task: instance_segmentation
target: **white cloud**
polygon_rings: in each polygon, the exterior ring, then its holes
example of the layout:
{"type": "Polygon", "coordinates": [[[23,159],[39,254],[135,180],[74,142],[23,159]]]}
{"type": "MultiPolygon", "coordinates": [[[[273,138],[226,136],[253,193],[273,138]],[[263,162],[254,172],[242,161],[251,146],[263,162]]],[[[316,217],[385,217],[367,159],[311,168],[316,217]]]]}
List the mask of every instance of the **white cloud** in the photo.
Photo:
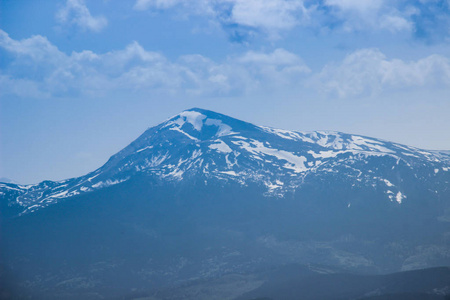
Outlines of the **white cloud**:
{"type": "Polygon", "coordinates": [[[238,24],[257,28],[261,28],[269,31],[287,29],[294,27],[299,22],[299,18],[306,10],[302,0],[292,0],[288,1],[284,0],[235,0],[232,10],[231,17],[232,21],[238,24]]]}
{"type": "Polygon", "coordinates": [[[196,84],[190,87],[189,92],[196,94],[232,94],[283,89],[295,87],[310,70],[298,56],[283,49],[277,49],[269,53],[249,51],[239,56],[229,57],[224,63],[218,63],[199,55],[191,55],[182,57],[180,61],[185,68],[186,74],[196,84]]]}
{"type": "Polygon", "coordinates": [[[335,6],[344,11],[357,11],[361,13],[367,13],[370,11],[379,10],[383,4],[383,0],[372,0],[368,1],[352,0],[326,0],[325,3],[329,6],[335,6]]]}
{"type": "Polygon", "coordinates": [[[47,40],[47,38],[40,36],[33,36],[30,38],[19,41],[14,40],[9,37],[8,34],[0,29],[0,45],[8,51],[16,54],[17,55],[21,55],[29,57],[33,60],[45,60],[49,61],[61,59],[61,54],[58,49],[47,40]]]}
{"type": "Polygon", "coordinates": [[[304,68],[304,71],[309,72],[309,69],[305,66],[304,66],[299,57],[294,54],[283,49],[277,49],[273,52],[268,54],[259,52],[250,51],[246,53],[246,54],[239,58],[239,61],[243,63],[248,63],[270,65],[283,66],[302,65],[302,68],[304,68]]]}
{"type": "Polygon", "coordinates": [[[160,53],[149,51],[136,42],[129,44],[126,48],[105,53],[95,53],[91,51],[74,52],[66,55],[41,35],[22,40],[11,39],[5,32],[0,30],[0,47],[13,57],[0,73],[0,93],[32,98],[89,95],[102,96],[118,92],[139,92],[178,95],[216,96],[274,92],[290,90],[294,93],[306,85],[323,92],[341,97],[351,97],[363,95],[375,95],[384,91],[425,88],[450,88],[450,59],[441,55],[433,55],[412,61],[405,61],[398,59],[390,59],[377,49],[362,49],[347,55],[341,62],[327,65],[317,73],[312,72],[299,56],[284,49],[277,49],[267,52],[251,51],[228,57],[222,61],[215,61],[201,55],[184,55],[175,60],[170,60],[160,53]]]}
{"type": "Polygon", "coordinates": [[[298,84],[303,77],[303,75],[311,72],[311,71],[298,56],[283,49],[277,49],[271,53],[263,53],[250,51],[238,58],[237,61],[253,74],[254,77],[259,76],[264,76],[265,78],[264,82],[270,82],[282,85],[292,83],[298,84]]]}
{"type": "Polygon", "coordinates": [[[11,39],[6,33],[0,30],[0,47],[14,56],[7,68],[0,73],[0,82],[3,94],[23,95],[23,91],[28,91],[27,95],[37,97],[92,95],[103,95],[116,91],[136,91],[183,94],[207,95],[240,94],[259,89],[282,89],[296,84],[309,70],[299,57],[283,49],[277,49],[272,52],[248,52],[238,56],[229,57],[222,62],[215,62],[201,55],[188,55],[173,61],[158,53],[145,50],[138,42],[130,43],[125,49],[99,54],[90,51],[74,52],[68,55],[60,51],[43,36],[35,36],[20,41],[11,39]]]}
{"type": "Polygon", "coordinates": [[[150,8],[165,9],[167,9],[175,6],[181,3],[183,3],[183,0],[137,0],[134,6],[134,9],[139,10],[146,10],[150,8]]]}
{"type": "Polygon", "coordinates": [[[107,19],[103,16],[98,16],[96,17],[92,16],[89,10],[86,6],[83,0],[67,0],[66,5],[57,12],[56,17],[57,21],[63,24],[68,24],[75,25],[79,27],[83,30],[88,30],[96,32],[100,32],[104,28],[107,26],[107,19]]]}
{"type": "Polygon", "coordinates": [[[132,8],[138,11],[153,10],[153,9],[160,10],[178,9],[182,16],[191,15],[202,15],[214,18],[217,17],[217,11],[214,9],[217,8],[216,4],[220,4],[231,0],[197,0],[193,1],[189,0],[137,0],[132,8]]]}
{"type": "Polygon", "coordinates": [[[401,1],[374,0],[370,1],[344,0],[326,0],[325,3],[331,10],[329,14],[343,22],[342,28],[346,31],[365,30],[387,30],[393,32],[403,31],[412,32],[413,26],[411,19],[414,10],[408,9],[398,9],[398,5],[401,1]]]}
{"type": "Polygon", "coordinates": [[[278,31],[283,30],[290,29],[297,25],[303,17],[307,16],[307,10],[304,5],[302,0],[203,0],[193,1],[179,0],[137,0],[134,5],[134,10],[161,9],[171,9],[177,7],[182,7],[185,14],[205,15],[215,20],[224,24],[236,24],[264,30],[272,36],[276,36],[278,31]]]}
{"type": "Polygon", "coordinates": [[[408,88],[413,89],[423,87],[450,87],[450,60],[446,57],[439,55],[433,55],[414,61],[406,62],[399,59],[389,59],[377,49],[361,49],[349,55],[339,64],[328,65],[318,74],[312,80],[313,85],[320,90],[330,93],[335,94],[340,97],[347,97],[365,95],[373,95],[389,89],[403,89],[408,88]]]}
{"type": "Polygon", "coordinates": [[[242,30],[256,29],[262,31],[269,37],[278,37],[280,33],[299,26],[340,30],[345,32],[364,31],[387,31],[392,33],[405,32],[413,35],[420,26],[427,26],[426,31],[450,34],[447,29],[450,18],[448,14],[450,5],[443,0],[397,0],[393,1],[387,0],[325,0],[321,1],[301,0],[199,0],[195,1],[181,0],[137,0],[133,6],[137,10],[157,9],[162,10],[176,9],[184,15],[202,15],[225,26],[230,25],[242,26],[242,30]],[[423,23],[424,18],[427,22],[423,23]]]}
{"type": "Polygon", "coordinates": [[[384,15],[379,18],[378,23],[378,24],[380,28],[385,29],[392,32],[396,32],[405,31],[409,32],[413,31],[413,26],[412,22],[400,16],[394,15],[384,15]]]}

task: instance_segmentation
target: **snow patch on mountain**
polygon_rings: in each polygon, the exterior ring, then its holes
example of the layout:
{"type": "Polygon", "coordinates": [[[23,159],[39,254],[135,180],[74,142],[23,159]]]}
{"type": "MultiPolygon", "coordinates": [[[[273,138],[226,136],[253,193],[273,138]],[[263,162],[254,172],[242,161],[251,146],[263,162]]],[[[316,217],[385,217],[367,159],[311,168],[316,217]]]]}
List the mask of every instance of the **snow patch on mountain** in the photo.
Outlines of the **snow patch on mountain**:
{"type": "Polygon", "coordinates": [[[205,125],[212,126],[217,126],[218,128],[218,130],[216,134],[217,137],[220,137],[233,134],[238,134],[237,132],[233,132],[231,127],[229,125],[225,124],[220,120],[214,119],[206,119],[205,124],[205,125]]]}
{"type": "Polygon", "coordinates": [[[91,186],[94,188],[101,188],[110,186],[118,184],[125,181],[129,179],[130,178],[124,178],[126,179],[114,180],[109,180],[109,179],[105,181],[101,181],[91,186]]]}
{"type": "Polygon", "coordinates": [[[238,145],[243,149],[247,151],[256,155],[262,160],[260,154],[271,156],[276,158],[279,160],[285,160],[287,163],[283,166],[286,168],[291,169],[298,173],[306,171],[305,162],[308,160],[303,156],[298,156],[292,153],[283,150],[275,149],[264,146],[264,143],[256,140],[251,140],[250,142],[240,141],[231,141],[235,144],[238,145]]]}
{"type": "Polygon", "coordinates": [[[208,146],[211,149],[216,150],[222,153],[230,153],[233,151],[226,143],[221,140],[216,140],[215,143],[208,146]]]}
{"type": "Polygon", "coordinates": [[[235,173],[237,172],[231,171],[221,171],[220,173],[233,176],[237,176],[239,175],[235,173]]]}
{"type": "Polygon", "coordinates": [[[331,148],[336,149],[338,150],[343,149],[343,139],[336,133],[332,133],[321,131],[316,132],[312,133],[312,136],[316,138],[316,143],[321,146],[327,148],[331,148]]]}
{"type": "Polygon", "coordinates": [[[191,139],[197,142],[200,140],[196,138],[185,132],[179,128],[177,127],[173,127],[168,129],[171,130],[179,132],[191,139]]]}
{"type": "Polygon", "coordinates": [[[299,132],[274,128],[263,126],[259,126],[262,130],[268,133],[274,134],[281,138],[290,140],[299,141],[304,141],[310,143],[314,143],[313,139],[310,138],[299,132]]]}
{"type": "Polygon", "coordinates": [[[393,187],[394,186],[389,180],[385,179],[383,179],[383,180],[388,187],[393,187]]]}
{"type": "Polygon", "coordinates": [[[403,202],[401,201],[407,197],[404,195],[399,191],[396,195],[396,198],[395,196],[396,201],[400,204],[403,202]]]}
{"type": "Polygon", "coordinates": [[[152,146],[149,146],[145,147],[136,151],[138,153],[146,150],[151,149],[154,147],[152,146]]]}
{"type": "Polygon", "coordinates": [[[202,130],[203,122],[203,121],[206,117],[206,116],[198,112],[194,111],[185,111],[176,116],[178,116],[179,117],[172,122],[181,126],[185,124],[186,122],[191,124],[195,129],[195,130],[200,131],[202,130]]]}

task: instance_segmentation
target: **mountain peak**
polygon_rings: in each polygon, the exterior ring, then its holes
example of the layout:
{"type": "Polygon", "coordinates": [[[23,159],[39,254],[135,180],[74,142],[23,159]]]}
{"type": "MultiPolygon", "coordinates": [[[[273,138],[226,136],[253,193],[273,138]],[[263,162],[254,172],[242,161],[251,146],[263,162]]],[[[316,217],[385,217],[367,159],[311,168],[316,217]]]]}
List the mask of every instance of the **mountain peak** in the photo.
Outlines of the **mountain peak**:
{"type": "Polygon", "coordinates": [[[187,109],[183,111],[182,110],[182,114],[184,112],[198,112],[203,114],[207,114],[212,113],[216,114],[218,113],[210,110],[209,110],[197,107],[192,107],[194,108],[187,109]]]}
{"type": "Polygon", "coordinates": [[[171,120],[180,116],[197,115],[201,115],[205,117],[206,118],[217,118],[215,119],[229,118],[231,118],[223,114],[213,111],[205,109],[194,107],[195,108],[186,109],[172,117],[168,119],[171,120]]]}
{"type": "Polygon", "coordinates": [[[185,123],[191,124],[198,132],[202,129],[204,120],[208,118],[209,113],[206,113],[210,111],[205,111],[201,109],[195,108],[183,111],[180,113],[169,119],[166,126],[169,126],[173,124],[177,124],[181,126],[185,123]]]}
{"type": "Polygon", "coordinates": [[[195,107],[190,109],[185,110],[170,118],[167,120],[170,121],[182,117],[189,120],[193,120],[199,118],[199,120],[211,119],[215,119],[220,120],[224,122],[229,122],[233,123],[237,122],[242,123],[247,123],[242,121],[223,114],[213,111],[205,109],[195,107]]]}
{"type": "Polygon", "coordinates": [[[159,126],[160,130],[170,130],[175,131],[194,141],[203,140],[207,140],[235,134],[244,131],[257,128],[256,126],[246,122],[218,113],[213,111],[197,108],[193,108],[184,111],[174,116],[159,126]]]}

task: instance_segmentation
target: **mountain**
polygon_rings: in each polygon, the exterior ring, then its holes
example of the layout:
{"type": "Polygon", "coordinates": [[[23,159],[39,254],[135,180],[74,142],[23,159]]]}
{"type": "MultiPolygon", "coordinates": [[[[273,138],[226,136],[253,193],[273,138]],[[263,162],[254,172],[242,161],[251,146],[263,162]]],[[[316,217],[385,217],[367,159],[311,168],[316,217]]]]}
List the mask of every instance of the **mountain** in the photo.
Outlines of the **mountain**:
{"type": "Polygon", "coordinates": [[[200,287],[209,291],[205,299],[231,299],[242,296],[265,283],[258,274],[290,264],[304,265],[313,272],[375,274],[450,265],[450,155],[444,151],[429,151],[373,138],[336,132],[297,132],[258,126],[210,111],[195,108],[185,111],[146,131],[132,143],[110,158],[105,165],[87,175],[58,182],[48,181],[33,185],[0,183],[1,249],[0,261],[5,267],[4,273],[13,274],[15,298],[26,297],[30,294],[47,299],[82,299],[150,297],[154,299],[180,299],[179,295],[167,297],[165,291],[197,289],[196,282],[212,283],[200,287]],[[224,289],[232,292],[224,296],[224,289]],[[213,285],[218,280],[224,284],[213,285]]]}
{"type": "Polygon", "coordinates": [[[16,184],[18,183],[13,180],[5,177],[1,177],[0,180],[0,182],[5,183],[11,183],[16,184]]]}
{"type": "Polygon", "coordinates": [[[244,186],[251,182],[266,187],[266,194],[283,197],[288,193],[293,193],[306,184],[320,178],[338,177],[356,187],[369,186],[384,192],[384,199],[400,205],[408,196],[408,188],[404,178],[410,178],[431,190],[448,192],[446,183],[450,173],[450,154],[443,152],[421,150],[413,147],[366,137],[336,132],[297,132],[257,126],[210,111],[199,109],[192,109],[183,112],[155,127],[149,129],[131,144],[109,159],[104,166],[84,176],[57,182],[47,181],[33,185],[0,184],[0,191],[8,201],[9,207],[17,207],[23,213],[32,212],[71,197],[101,189],[124,182],[138,175],[149,176],[162,181],[179,181],[192,179],[229,181],[236,182],[244,186]]]}

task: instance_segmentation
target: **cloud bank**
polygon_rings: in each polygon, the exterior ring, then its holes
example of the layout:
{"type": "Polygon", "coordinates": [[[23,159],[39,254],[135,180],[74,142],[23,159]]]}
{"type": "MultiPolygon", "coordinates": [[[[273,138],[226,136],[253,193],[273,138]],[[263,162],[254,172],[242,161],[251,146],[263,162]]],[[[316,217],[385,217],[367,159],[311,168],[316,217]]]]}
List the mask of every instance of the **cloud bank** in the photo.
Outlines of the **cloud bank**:
{"type": "Polygon", "coordinates": [[[73,52],[69,55],[62,52],[44,37],[37,35],[20,41],[11,39],[7,33],[0,30],[0,47],[13,57],[6,68],[1,70],[0,77],[1,93],[38,98],[87,95],[103,95],[117,90],[162,92],[168,94],[219,95],[243,94],[259,89],[287,87],[294,85],[310,70],[297,55],[282,49],[277,49],[272,52],[247,52],[239,56],[230,56],[220,63],[200,55],[185,55],[172,62],[160,53],[145,50],[139,43],[133,42],[124,49],[100,54],[91,51],[73,52]]]}
{"type": "Polygon", "coordinates": [[[137,42],[130,43],[126,48],[101,54],[90,51],[73,52],[68,55],[61,51],[43,36],[35,36],[22,40],[14,40],[5,32],[0,30],[0,49],[12,58],[7,66],[0,71],[0,94],[34,98],[90,96],[101,96],[117,91],[140,92],[155,92],[173,95],[219,96],[228,95],[242,95],[264,91],[298,91],[303,88],[309,88],[341,98],[377,94],[387,90],[394,90],[422,88],[450,88],[450,58],[440,55],[432,55],[413,61],[404,61],[400,59],[390,59],[377,49],[361,49],[349,54],[340,62],[328,64],[320,70],[312,71],[299,56],[281,48],[266,52],[248,51],[239,55],[231,56],[219,62],[201,55],[184,55],[175,60],[170,60],[162,54],[146,50],[137,42]]]}
{"type": "Polygon", "coordinates": [[[376,49],[362,49],[354,52],[345,57],[343,61],[337,64],[332,64],[325,66],[321,72],[315,75],[312,81],[317,88],[325,92],[333,94],[341,98],[353,96],[370,95],[376,95],[386,90],[399,90],[407,88],[413,89],[422,87],[431,88],[450,87],[450,60],[446,57],[439,55],[433,55],[414,61],[405,61],[398,59],[388,59],[383,53],[376,49]]]}
{"type": "Polygon", "coordinates": [[[134,9],[139,11],[152,10],[165,10],[178,9],[189,15],[203,15],[219,23],[225,28],[231,25],[242,26],[241,30],[253,30],[262,31],[269,34],[269,37],[276,37],[282,32],[300,26],[309,28],[335,30],[346,32],[363,31],[385,31],[393,33],[408,33],[415,37],[430,39],[436,36],[450,36],[450,2],[446,0],[373,0],[369,1],[351,0],[322,0],[318,1],[306,0],[213,0],[209,1],[161,0],[137,0],[134,5],[134,9]]]}

